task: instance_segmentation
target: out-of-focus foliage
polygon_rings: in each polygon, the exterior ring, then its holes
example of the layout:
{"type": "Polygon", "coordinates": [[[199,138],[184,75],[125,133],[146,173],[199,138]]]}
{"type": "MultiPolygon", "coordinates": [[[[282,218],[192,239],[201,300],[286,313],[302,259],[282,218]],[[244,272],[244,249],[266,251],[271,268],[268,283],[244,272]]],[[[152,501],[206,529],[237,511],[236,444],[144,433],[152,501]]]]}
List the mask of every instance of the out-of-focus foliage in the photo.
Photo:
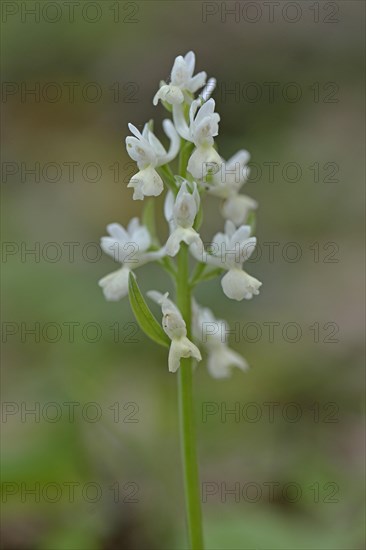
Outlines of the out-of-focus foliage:
{"type": "MultiPolygon", "coordinates": [[[[16,246],[3,264],[3,322],[17,333],[5,335],[2,370],[3,428],[3,537],[3,549],[77,550],[122,548],[128,550],[184,548],[184,509],[177,427],[176,377],[168,373],[166,351],[152,343],[136,328],[128,301],[106,303],[96,280],[116,268],[110,258],[98,256],[95,245],[111,220],[124,224],[143,209],[125,186],[133,168],[123,148],[129,120],[140,126],[153,116],[158,122],[165,116],[161,106],[154,108],[151,101],[160,80],[168,77],[174,56],[195,50],[198,68],[217,78],[216,103],[222,118],[217,143],[225,158],[244,146],[262,172],[244,191],[259,201],[257,233],[262,253],[247,269],[264,283],[259,297],[242,304],[227,301],[217,280],[197,288],[197,298],[232,324],[231,346],[243,354],[252,367],[249,373],[235,372],[229,381],[214,381],[201,363],[195,377],[201,479],[212,492],[203,503],[207,548],[333,549],[362,548],[362,417],[361,404],[363,333],[361,308],[363,243],[358,231],[362,223],[362,70],[363,2],[339,1],[338,23],[314,23],[313,14],[302,1],[302,18],[291,24],[280,15],[271,24],[265,14],[256,24],[217,15],[202,21],[203,2],[137,1],[136,23],[122,22],[132,9],[121,2],[96,2],[103,8],[100,22],[87,22],[76,12],[74,24],[64,16],[56,24],[13,15],[3,23],[3,81],[20,87],[3,102],[4,162],[15,162],[19,172],[3,180],[3,240],[16,246]],[[21,102],[21,86],[43,88],[52,81],[63,91],[59,101],[35,100],[29,95],[21,102]],[[97,83],[102,92],[99,101],[86,101],[81,92],[90,82],[97,83]],[[297,102],[286,101],[281,92],[294,81],[303,94],[297,102]],[[281,491],[287,483],[302,489],[299,500],[281,491]],[[41,167],[40,181],[24,175],[25,168],[41,167]],[[299,164],[302,178],[294,182],[289,162],[299,164]],[[101,172],[93,183],[96,171],[83,172],[86,163],[97,163],[101,172]],[[298,323],[302,332],[296,342],[291,328],[286,323],[298,323]],[[292,262],[294,251],[286,246],[295,241],[302,257],[292,262]],[[121,6],[120,22],[114,24],[112,4],[121,6]],[[268,82],[276,83],[274,101],[268,100],[268,82]],[[25,331],[39,323],[39,339],[25,331]],[[245,96],[258,89],[263,97],[251,101],[245,96]],[[39,258],[23,254],[39,245],[39,258]],[[74,102],[68,96],[71,81],[76,83],[74,102]],[[40,415],[25,414],[38,402],[40,415]],[[268,403],[275,404],[274,421],[270,421],[268,403]],[[222,483],[241,492],[226,495],[222,483]],[[271,342],[268,323],[276,323],[274,337],[271,342]],[[299,409],[302,415],[295,423],[288,420],[299,409]],[[281,487],[270,497],[268,483],[281,487]],[[77,402],[74,419],[70,414],[70,402],[77,402]],[[75,178],[69,178],[70,163],[75,163],[75,178]],[[273,179],[267,163],[276,163],[273,179]],[[58,166],[41,173],[47,163],[58,166]],[[240,98],[227,92],[239,88],[240,98]],[[70,483],[75,485],[74,498],[70,497],[70,483]],[[27,494],[33,487],[41,498],[27,494]],[[240,413],[225,415],[225,407],[240,413]],[[51,261],[61,249],[59,261],[51,261]]],[[[171,290],[169,278],[153,265],[136,271],[141,289],[171,290]]],[[[207,242],[220,227],[218,203],[210,199],[210,211],[201,228],[207,242]]],[[[159,201],[159,234],[167,232],[159,201]]]]}

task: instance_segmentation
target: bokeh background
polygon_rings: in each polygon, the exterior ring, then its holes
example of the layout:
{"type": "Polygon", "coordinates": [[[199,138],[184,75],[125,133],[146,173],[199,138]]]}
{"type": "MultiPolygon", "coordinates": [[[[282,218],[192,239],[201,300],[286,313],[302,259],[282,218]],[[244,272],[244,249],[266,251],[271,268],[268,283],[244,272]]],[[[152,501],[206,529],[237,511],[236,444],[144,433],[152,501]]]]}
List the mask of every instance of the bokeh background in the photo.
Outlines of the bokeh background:
{"type": "MultiPolygon", "coordinates": [[[[224,298],[218,279],[197,287],[197,299],[237,328],[229,342],[252,366],[246,374],[236,370],[228,381],[213,380],[202,363],[194,376],[201,478],[207,493],[203,507],[206,544],[208,549],[363,549],[364,458],[362,397],[363,385],[363,176],[364,121],[363,86],[364,3],[352,0],[332,2],[200,2],[162,1],[114,2],[106,0],[75,4],[73,17],[64,2],[40,2],[33,15],[34,2],[3,2],[2,37],[3,95],[3,245],[2,478],[3,482],[2,547],[8,549],[74,550],[78,549],[133,550],[186,548],[184,509],[177,417],[176,377],[168,373],[166,353],[137,329],[127,300],[107,304],[96,282],[116,267],[112,260],[98,253],[97,244],[111,220],[124,224],[142,211],[143,203],[133,202],[126,184],[133,170],[123,146],[130,120],[138,126],[153,117],[159,135],[164,109],[151,104],[160,80],[168,78],[174,57],[194,49],[198,68],[217,78],[216,103],[222,118],[217,143],[224,158],[243,147],[252,152],[253,177],[246,185],[246,193],[259,201],[257,233],[262,252],[247,270],[263,282],[261,294],[250,302],[234,303],[224,298]],[[268,323],[276,323],[274,337],[269,339],[268,323]],[[277,243],[271,258],[268,243],[277,243]],[[230,408],[240,412],[237,416],[224,413],[230,408]],[[276,167],[272,178],[268,162],[276,167]],[[236,15],[224,12],[234,7],[236,15]]],[[[171,290],[169,279],[155,266],[144,266],[137,274],[142,289],[171,290]]],[[[202,232],[206,241],[223,226],[217,202],[210,200],[202,232]]],[[[167,234],[158,199],[159,233],[167,234]]]]}

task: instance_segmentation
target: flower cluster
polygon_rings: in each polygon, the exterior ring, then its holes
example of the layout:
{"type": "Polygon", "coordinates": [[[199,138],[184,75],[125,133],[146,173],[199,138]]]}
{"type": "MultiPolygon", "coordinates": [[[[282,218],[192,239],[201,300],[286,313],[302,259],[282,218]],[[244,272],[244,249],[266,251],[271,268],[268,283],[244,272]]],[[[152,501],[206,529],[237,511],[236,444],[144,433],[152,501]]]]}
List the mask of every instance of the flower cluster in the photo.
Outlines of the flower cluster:
{"type": "MultiPolygon", "coordinates": [[[[170,231],[165,244],[160,244],[156,236],[151,216],[144,216],[143,224],[134,217],[125,229],[116,222],[107,226],[109,235],[101,239],[101,248],[121,264],[121,268],[98,281],[107,300],[116,301],[129,294],[129,282],[132,271],[148,262],[156,261],[175,278],[179,275],[174,260],[183,246],[187,246],[192,256],[198,263],[189,283],[191,289],[200,282],[222,274],[221,284],[223,291],[228,298],[239,301],[258,295],[262,283],[242,269],[243,265],[256,247],[256,239],[252,234],[252,222],[258,202],[240,192],[248,178],[250,154],[243,148],[226,161],[218,153],[214,138],[218,137],[220,117],[215,111],[215,101],[210,96],[215,86],[215,78],[208,79],[204,71],[195,75],[195,54],[189,51],[185,56],[178,56],[174,62],[169,83],[161,82],[152,104],[161,103],[173,117],[163,120],[163,129],[170,143],[166,148],[156,136],[151,121],[142,126],[142,131],[132,124],[127,125],[132,135],[126,138],[126,150],[138,169],[126,187],[133,188],[133,200],[140,200],[161,195],[166,190],[164,214],[170,231]],[[225,221],[224,232],[218,232],[207,247],[198,232],[203,219],[203,199],[206,193],[220,199],[220,211],[225,221]],[[178,168],[170,165],[179,156],[178,168]]],[[[168,297],[168,293],[150,291],[146,294],[161,307],[163,316],[162,323],[164,334],[170,340],[169,369],[173,373],[179,368],[181,358],[191,357],[198,361],[202,359],[201,351],[207,355],[207,365],[210,373],[217,378],[227,377],[233,365],[245,371],[247,365],[244,359],[228,347],[222,339],[222,330],[205,332],[205,326],[228,328],[225,321],[217,320],[209,309],[200,306],[192,299],[192,334],[188,334],[186,322],[178,308],[168,297]]],[[[141,297],[145,314],[151,323],[150,310],[141,297]]]]}

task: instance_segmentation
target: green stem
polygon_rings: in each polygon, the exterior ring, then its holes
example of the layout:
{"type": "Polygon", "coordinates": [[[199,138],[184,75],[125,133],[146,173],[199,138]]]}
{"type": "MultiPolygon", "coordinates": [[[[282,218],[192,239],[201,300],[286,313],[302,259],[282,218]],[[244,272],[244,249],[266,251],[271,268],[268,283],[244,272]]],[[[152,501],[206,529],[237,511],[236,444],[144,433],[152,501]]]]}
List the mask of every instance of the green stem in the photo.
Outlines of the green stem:
{"type": "Polygon", "coordinates": [[[163,180],[166,184],[169,189],[174,192],[175,196],[177,192],[177,187],[175,181],[173,173],[168,165],[163,165],[157,169],[158,173],[163,177],[163,180]]]}
{"type": "MultiPolygon", "coordinates": [[[[182,359],[178,374],[179,412],[181,441],[187,518],[190,546],[191,550],[204,550],[203,542],[199,480],[197,458],[195,424],[193,400],[192,367],[192,358],[182,359]]],[[[188,248],[186,244],[182,243],[178,258],[177,295],[177,304],[187,325],[187,337],[191,338],[191,295],[189,281],[188,248]]]]}
{"type": "Polygon", "coordinates": [[[187,170],[186,170],[189,158],[193,148],[193,144],[190,142],[186,141],[182,139],[181,149],[179,157],[178,170],[179,175],[186,178],[187,176],[187,170]]]}

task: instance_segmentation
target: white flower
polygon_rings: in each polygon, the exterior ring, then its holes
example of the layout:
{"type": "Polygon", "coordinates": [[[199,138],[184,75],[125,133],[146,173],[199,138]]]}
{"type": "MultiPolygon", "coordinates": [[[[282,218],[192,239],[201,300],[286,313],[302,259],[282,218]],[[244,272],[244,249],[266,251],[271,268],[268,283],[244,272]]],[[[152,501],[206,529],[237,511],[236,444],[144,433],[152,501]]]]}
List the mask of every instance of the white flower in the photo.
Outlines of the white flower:
{"type": "Polygon", "coordinates": [[[196,216],[200,206],[200,197],[198,192],[196,183],[191,184],[182,178],[180,188],[175,199],[173,194],[170,190],[166,197],[164,209],[165,217],[169,224],[171,234],[170,235],[165,246],[166,253],[170,256],[174,256],[179,252],[180,244],[182,241],[189,245],[193,243],[203,251],[203,244],[200,236],[193,227],[196,216]],[[192,189],[192,192],[188,189],[192,189]]]}
{"type": "Polygon", "coordinates": [[[221,165],[219,170],[212,176],[212,182],[205,185],[207,191],[210,194],[218,197],[224,199],[221,210],[225,219],[230,219],[237,227],[245,222],[250,211],[257,208],[258,204],[255,200],[245,195],[239,195],[239,191],[247,180],[249,173],[248,163],[250,156],[246,150],[240,150],[226,162],[221,165]]]}
{"type": "Polygon", "coordinates": [[[183,109],[181,105],[177,105],[173,106],[173,115],[174,123],[178,133],[186,140],[194,143],[196,147],[188,161],[187,170],[191,173],[194,178],[202,179],[206,177],[208,173],[216,173],[223,162],[221,158],[214,147],[214,137],[218,135],[218,124],[220,120],[219,114],[214,112],[215,108],[215,101],[211,98],[201,106],[201,99],[197,99],[191,103],[189,117],[190,123],[189,128],[184,117],[183,109]]]}
{"type": "Polygon", "coordinates": [[[130,269],[123,267],[118,270],[107,275],[99,280],[98,284],[103,290],[104,295],[107,301],[117,301],[124,297],[128,294],[128,286],[130,269]]]}
{"type": "Polygon", "coordinates": [[[110,236],[102,237],[101,242],[101,247],[103,251],[111,256],[123,265],[120,269],[105,276],[98,283],[102,288],[106,299],[110,301],[117,301],[128,294],[128,281],[130,271],[139,267],[147,262],[159,259],[165,255],[164,249],[157,251],[146,252],[151,245],[151,237],[146,227],[140,225],[138,218],[133,218],[128,225],[127,230],[117,223],[112,223],[107,226],[107,230],[110,236]]]}
{"type": "Polygon", "coordinates": [[[246,181],[249,174],[249,169],[247,165],[250,159],[250,155],[248,151],[244,150],[240,150],[227,161],[223,161],[223,163],[219,170],[213,175],[211,183],[205,186],[209,193],[218,197],[226,199],[234,193],[238,193],[246,181]]]}
{"type": "Polygon", "coordinates": [[[129,155],[137,164],[140,171],[132,177],[127,187],[134,188],[133,200],[141,200],[146,196],[156,196],[160,195],[164,187],[163,182],[160,176],[156,171],[155,168],[168,163],[176,157],[180,147],[180,139],[175,129],[173,123],[168,119],[163,120],[163,127],[166,134],[170,140],[170,147],[168,152],[150,129],[148,123],[145,124],[142,135],[134,125],[130,124],[128,126],[134,137],[130,136],[126,138],[126,148],[129,155]]]}
{"type": "Polygon", "coordinates": [[[168,293],[163,295],[159,292],[155,291],[148,291],[147,294],[152,300],[161,305],[163,316],[162,325],[165,332],[171,341],[168,359],[169,372],[176,372],[180,365],[181,358],[185,358],[192,357],[198,361],[202,359],[200,351],[187,337],[186,324],[179,310],[172,301],[168,300],[168,293]]]}
{"type": "Polygon", "coordinates": [[[246,222],[248,215],[251,211],[256,209],[258,205],[257,201],[245,195],[238,194],[230,197],[223,202],[221,211],[223,216],[226,220],[230,220],[237,226],[238,226],[246,222]]]}
{"type": "Polygon", "coordinates": [[[206,72],[201,72],[194,76],[193,75],[195,64],[195,53],[191,51],[184,56],[179,56],[175,59],[171,73],[171,81],[169,85],[164,83],[163,84],[153,98],[153,104],[157,105],[158,101],[161,100],[171,104],[180,104],[184,102],[191,103],[192,99],[192,94],[205,85],[207,75],[206,72]]]}
{"type": "Polygon", "coordinates": [[[229,327],[226,321],[216,319],[211,310],[200,306],[193,300],[192,308],[193,318],[193,333],[196,339],[200,341],[204,347],[207,353],[207,366],[210,373],[214,378],[225,378],[230,376],[232,367],[237,367],[244,371],[248,369],[248,364],[240,355],[228,347],[225,340],[229,330],[229,327]]]}
{"type": "Polygon", "coordinates": [[[250,226],[243,225],[236,229],[234,223],[228,220],[225,225],[225,233],[217,233],[214,237],[211,244],[211,254],[205,253],[201,255],[199,249],[193,244],[190,249],[195,258],[202,262],[226,269],[228,271],[221,280],[221,285],[226,296],[239,301],[243,299],[251,299],[254,295],[258,295],[262,283],[242,270],[242,265],[250,256],[255,249],[256,241],[256,237],[249,237],[251,230],[250,226]]]}
{"type": "Polygon", "coordinates": [[[231,367],[237,367],[244,371],[248,369],[248,365],[244,359],[237,353],[225,345],[215,345],[213,342],[210,347],[210,352],[209,352],[207,365],[210,373],[214,378],[228,378],[231,374],[231,367]]]}

